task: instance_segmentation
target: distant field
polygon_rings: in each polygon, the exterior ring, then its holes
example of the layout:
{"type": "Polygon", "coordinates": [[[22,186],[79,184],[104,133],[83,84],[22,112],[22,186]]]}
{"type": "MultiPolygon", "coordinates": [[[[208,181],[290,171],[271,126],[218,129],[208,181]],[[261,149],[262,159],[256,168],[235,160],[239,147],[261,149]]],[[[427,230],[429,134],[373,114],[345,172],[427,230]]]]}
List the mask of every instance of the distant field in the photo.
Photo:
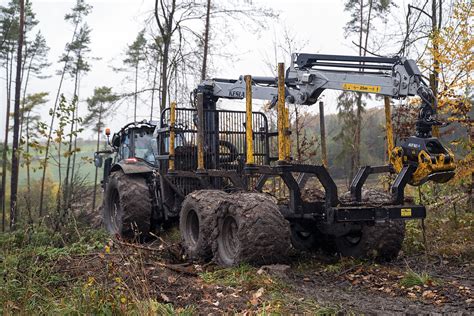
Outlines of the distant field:
{"type": "MultiPolygon", "coordinates": [[[[94,153],[96,149],[96,145],[94,141],[82,141],[77,144],[81,151],[76,154],[76,163],[77,169],[81,177],[86,177],[87,182],[92,183],[94,180],[95,167],[92,160],[94,153]]],[[[56,182],[59,178],[59,170],[57,162],[58,158],[57,151],[55,147],[51,152],[54,159],[50,159],[50,164],[48,165],[47,172],[49,178],[56,182]]],[[[42,175],[42,170],[39,169],[41,159],[44,159],[44,154],[38,154],[31,165],[31,181],[40,180],[42,175]]],[[[21,186],[26,184],[26,167],[24,164],[20,170],[19,182],[21,186]]],[[[67,158],[61,156],[61,177],[64,178],[66,171],[67,158]]]]}

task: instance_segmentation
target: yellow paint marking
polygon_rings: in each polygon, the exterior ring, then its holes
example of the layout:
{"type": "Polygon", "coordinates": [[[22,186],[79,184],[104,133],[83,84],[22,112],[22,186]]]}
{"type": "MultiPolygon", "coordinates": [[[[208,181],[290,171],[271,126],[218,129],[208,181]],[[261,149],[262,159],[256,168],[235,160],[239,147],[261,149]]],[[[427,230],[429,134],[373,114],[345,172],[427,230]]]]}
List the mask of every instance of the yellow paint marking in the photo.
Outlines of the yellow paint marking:
{"type": "Polygon", "coordinates": [[[412,215],[412,209],[408,208],[405,208],[401,209],[401,216],[404,217],[411,217],[412,215]]]}
{"type": "Polygon", "coordinates": [[[366,85],[356,84],[346,83],[344,84],[343,85],[343,89],[346,90],[362,92],[379,93],[381,90],[381,86],[376,86],[366,85]]]}

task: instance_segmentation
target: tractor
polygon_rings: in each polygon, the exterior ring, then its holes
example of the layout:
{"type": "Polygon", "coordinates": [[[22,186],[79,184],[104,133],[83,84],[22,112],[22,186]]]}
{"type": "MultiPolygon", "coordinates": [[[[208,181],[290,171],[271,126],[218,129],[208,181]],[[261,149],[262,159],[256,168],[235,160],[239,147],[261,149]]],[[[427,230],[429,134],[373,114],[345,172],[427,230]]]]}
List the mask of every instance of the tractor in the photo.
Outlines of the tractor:
{"type": "MultiPolygon", "coordinates": [[[[404,239],[406,220],[426,218],[426,208],[405,198],[405,185],[419,185],[428,181],[445,182],[453,177],[455,166],[453,153],[431,134],[432,127],[444,124],[436,119],[436,98],[424,81],[415,61],[401,57],[389,58],[310,54],[293,54],[291,66],[285,71],[283,64],[278,64],[278,77],[241,77],[237,79],[213,79],[203,81],[193,92],[190,106],[178,107],[175,103],[163,110],[158,123],[144,122],[128,124],[112,137],[111,144],[113,155],[105,160],[103,186],[103,221],[108,231],[119,238],[145,240],[178,223],[185,253],[190,260],[213,261],[224,266],[232,266],[244,262],[260,264],[282,261],[291,247],[307,251],[322,250],[347,256],[388,260],[397,257],[404,239]],[[415,134],[398,146],[389,146],[389,164],[381,166],[365,166],[360,168],[352,182],[348,194],[338,194],[338,189],[326,166],[300,163],[292,159],[288,110],[286,104],[313,105],[325,89],[377,94],[385,97],[400,98],[418,95],[422,100],[415,134]],[[370,174],[391,173],[395,178],[388,193],[362,189],[370,174]],[[278,127],[273,131],[265,113],[252,111],[252,99],[267,100],[278,109],[278,127]],[[217,100],[222,99],[246,99],[246,109],[241,111],[217,109],[217,100]],[[269,187],[278,181],[285,197],[277,199],[269,187]],[[309,197],[302,193],[315,189],[312,178],[319,182],[320,194],[309,197]]],[[[387,138],[392,139],[391,128],[387,127],[387,138]]]]}

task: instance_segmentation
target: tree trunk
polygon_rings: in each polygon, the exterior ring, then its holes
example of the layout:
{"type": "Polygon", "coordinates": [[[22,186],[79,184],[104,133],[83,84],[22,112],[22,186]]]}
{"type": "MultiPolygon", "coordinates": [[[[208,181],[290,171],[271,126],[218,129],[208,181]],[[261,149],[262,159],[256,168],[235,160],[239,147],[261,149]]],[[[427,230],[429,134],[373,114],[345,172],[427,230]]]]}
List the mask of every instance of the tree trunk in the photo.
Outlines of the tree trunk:
{"type": "MultiPolygon", "coordinates": [[[[26,70],[26,79],[24,79],[24,73],[25,69],[22,70],[22,77],[21,81],[25,83],[23,87],[22,99],[23,105],[24,107],[26,96],[27,88],[29,81],[30,74],[33,60],[36,53],[35,51],[30,59],[30,61],[28,67],[26,70]]],[[[20,128],[20,134],[19,138],[22,139],[22,137],[23,127],[22,129],[24,118],[24,111],[22,111],[21,123],[20,128]]],[[[26,64],[25,62],[24,66],[26,64]]]]}
{"type": "MultiPolygon", "coordinates": [[[[78,125],[78,116],[79,118],[78,109],[78,103],[75,110],[76,112],[75,116],[76,118],[74,130],[74,143],[73,148],[72,165],[71,170],[70,191],[70,196],[69,200],[72,201],[74,197],[74,178],[76,173],[75,172],[76,161],[77,145],[78,125]]],[[[77,96],[77,100],[79,100],[79,96],[80,92],[78,87],[77,96]]],[[[80,78],[79,80],[79,87],[80,85],[80,78]]]]}
{"type": "Polygon", "coordinates": [[[28,113],[26,117],[26,142],[25,142],[27,158],[26,164],[27,180],[27,189],[26,204],[28,215],[29,222],[32,223],[31,199],[31,181],[30,170],[31,160],[29,155],[30,151],[30,132],[29,127],[30,121],[29,123],[31,111],[28,111],[28,113]]]}
{"type": "Polygon", "coordinates": [[[11,80],[9,80],[9,73],[8,52],[7,55],[7,59],[5,64],[6,74],[6,94],[7,92],[6,113],[5,134],[4,138],[2,158],[2,177],[1,192],[2,214],[2,232],[6,231],[5,230],[6,212],[6,182],[7,170],[8,138],[9,131],[10,113],[10,105],[11,107],[10,98],[10,92],[9,85],[11,84],[11,80]]]}
{"type": "MultiPolygon", "coordinates": [[[[95,171],[94,186],[93,199],[92,206],[92,210],[95,210],[96,202],[97,189],[98,173],[98,168],[96,165],[95,171]]],[[[101,104],[101,109],[99,112],[99,117],[97,127],[98,131],[97,132],[97,140],[96,149],[97,153],[99,151],[100,141],[101,124],[102,112],[102,106],[101,104]]]]}
{"type": "Polygon", "coordinates": [[[138,84],[138,69],[139,63],[138,60],[135,66],[135,85],[134,102],[134,122],[137,122],[137,102],[138,84]]]}
{"type": "MultiPolygon", "coordinates": [[[[470,188],[468,192],[469,196],[468,209],[471,213],[474,209],[474,170],[471,170],[471,181],[470,188]]],[[[470,142],[471,152],[474,152],[474,122],[471,122],[470,131],[470,142]]]]}
{"type": "MultiPolygon", "coordinates": [[[[73,102],[74,108],[72,112],[72,118],[71,122],[69,138],[68,147],[68,154],[66,166],[66,174],[64,182],[64,204],[68,209],[70,206],[71,185],[74,174],[70,174],[70,170],[72,157],[73,142],[75,123],[77,119],[76,116],[76,110],[78,106],[78,97],[77,95],[79,78],[80,74],[80,70],[78,68],[75,74],[75,80],[73,98],[73,102]]],[[[78,65],[75,67],[79,67],[78,65]]]]}
{"type": "Polygon", "coordinates": [[[22,61],[22,55],[24,32],[23,33],[24,25],[24,0],[20,0],[20,15],[19,34],[17,56],[17,64],[16,75],[15,92],[14,115],[14,121],[12,153],[11,191],[10,208],[10,229],[15,230],[19,212],[17,205],[18,176],[19,172],[19,138],[20,116],[21,79],[22,61]]]}
{"type": "MultiPolygon", "coordinates": [[[[439,68],[440,66],[438,57],[439,55],[438,34],[439,28],[438,30],[437,0],[432,0],[432,10],[431,15],[432,21],[432,28],[431,32],[433,51],[433,63],[431,73],[429,77],[430,85],[431,88],[435,97],[439,96],[438,95],[439,75],[439,68]]],[[[433,133],[432,131],[434,137],[439,137],[439,126],[433,126],[433,133]]],[[[436,113],[437,110],[437,103],[433,103],[433,108],[436,113]]],[[[441,9],[440,7],[439,17],[441,18],[441,9]]]]}
{"type": "Polygon", "coordinates": [[[211,0],[207,0],[207,4],[206,19],[204,37],[204,43],[203,60],[201,76],[201,80],[205,80],[206,78],[207,64],[208,54],[209,40],[210,22],[210,18],[211,0]]]}
{"type": "Polygon", "coordinates": [[[151,100],[150,119],[151,122],[153,118],[154,103],[155,93],[156,86],[156,82],[158,70],[158,61],[157,59],[155,64],[154,71],[153,83],[152,87],[151,100]]]}
{"type": "Polygon", "coordinates": [[[161,99],[160,112],[164,110],[166,107],[168,88],[168,79],[167,72],[169,56],[169,43],[164,43],[163,58],[162,65],[162,69],[161,74],[162,72],[161,89],[161,99]]]}
{"type": "MultiPolygon", "coordinates": [[[[165,23],[164,25],[160,22],[158,10],[158,4],[159,0],[155,0],[155,17],[158,24],[163,42],[163,51],[161,73],[162,73],[161,88],[161,101],[160,110],[163,111],[166,107],[167,102],[168,84],[168,69],[170,48],[172,39],[173,31],[174,33],[173,26],[174,16],[176,8],[176,0],[172,0],[171,4],[171,8],[169,8],[169,14],[167,18],[165,18],[165,23]]],[[[162,8],[164,13],[165,9],[162,8]]]]}

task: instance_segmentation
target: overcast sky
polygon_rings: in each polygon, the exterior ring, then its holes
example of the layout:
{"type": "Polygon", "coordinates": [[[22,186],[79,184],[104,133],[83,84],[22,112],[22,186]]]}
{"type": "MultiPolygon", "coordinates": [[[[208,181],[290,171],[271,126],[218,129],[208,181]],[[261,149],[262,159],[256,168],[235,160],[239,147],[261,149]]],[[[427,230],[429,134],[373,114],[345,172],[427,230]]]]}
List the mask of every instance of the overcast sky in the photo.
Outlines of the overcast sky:
{"type": "MultiPolygon", "coordinates": [[[[210,76],[222,78],[237,78],[241,74],[270,75],[270,70],[265,61],[273,55],[273,42],[279,35],[282,25],[286,25],[300,42],[308,42],[304,52],[336,54],[355,54],[356,50],[351,44],[350,40],[344,38],[343,28],[350,15],[344,12],[343,0],[253,0],[254,4],[271,7],[280,13],[280,19],[257,36],[245,31],[235,33],[235,40],[229,43],[239,59],[230,61],[220,57],[214,60],[217,71],[210,76]]],[[[84,100],[91,95],[95,86],[109,86],[118,91],[132,91],[132,86],[128,87],[124,82],[124,74],[113,73],[112,66],[120,66],[126,46],[132,42],[144,25],[144,21],[152,12],[154,1],[150,0],[87,0],[93,7],[92,13],[85,19],[92,30],[91,37],[91,56],[101,58],[92,62],[92,69],[81,81],[80,99],[84,100]]],[[[64,21],[64,15],[69,12],[76,0],[32,0],[33,9],[39,21],[38,29],[43,33],[50,48],[49,60],[52,64],[48,71],[52,75],[62,67],[57,61],[72,33],[72,27],[64,21]]],[[[49,79],[32,81],[28,93],[50,91],[50,104],[45,108],[44,113],[52,106],[59,81],[59,76],[53,76],[49,79]]],[[[124,104],[107,124],[114,129],[133,119],[133,108],[124,104]]],[[[335,92],[325,92],[327,113],[335,112],[335,92]]],[[[67,97],[71,97],[73,82],[68,77],[64,87],[64,92],[67,97]]],[[[0,130],[4,131],[5,125],[4,109],[0,114],[0,130]]],[[[0,84],[0,101],[5,100],[4,84],[0,84]]],[[[83,101],[79,104],[82,114],[86,106],[83,101]]],[[[1,5],[6,5],[8,0],[0,0],[1,5]]],[[[0,71],[0,80],[4,80],[4,75],[0,71]]],[[[148,104],[143,111],[148,113],[148,104]]],[[[1,101],[3,110],[6,103],[1,101]]],[[[84,136],[90,137],[89,133],[84,136]]]]}

